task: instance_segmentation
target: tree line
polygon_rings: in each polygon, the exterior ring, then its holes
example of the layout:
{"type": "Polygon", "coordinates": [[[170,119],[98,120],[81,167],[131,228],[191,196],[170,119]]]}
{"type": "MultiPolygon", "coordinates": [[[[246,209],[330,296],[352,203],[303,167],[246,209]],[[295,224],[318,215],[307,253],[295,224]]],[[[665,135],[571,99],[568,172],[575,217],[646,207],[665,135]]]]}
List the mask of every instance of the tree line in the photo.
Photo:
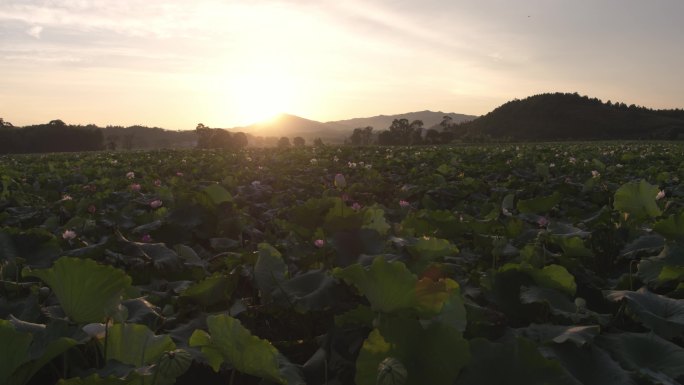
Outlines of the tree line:
{"type": "Polygon", "coordinates": [[[35,153],[89,151],[104,150],[104,136],[102,130],[93,125],[83,126],[68,125],[59,119],[43,124],[29,126],[18,128],[0,118],[0,153],[35,153]]]}
{"type": "Polygon", "coordinates": [[[452,142],[456,137],[455,125],[451,116],[445,115],[438,127],[425,129],[423,121],[419,120],[410,121],[404,118],[400,119],[394,119],[389,128],[376,134],[373,127],[369,126],[354,129],[348,141],[352,145],[357,146],[376,145],[403,145],[408,146],[426,144],[443,144],[452,142]]]}

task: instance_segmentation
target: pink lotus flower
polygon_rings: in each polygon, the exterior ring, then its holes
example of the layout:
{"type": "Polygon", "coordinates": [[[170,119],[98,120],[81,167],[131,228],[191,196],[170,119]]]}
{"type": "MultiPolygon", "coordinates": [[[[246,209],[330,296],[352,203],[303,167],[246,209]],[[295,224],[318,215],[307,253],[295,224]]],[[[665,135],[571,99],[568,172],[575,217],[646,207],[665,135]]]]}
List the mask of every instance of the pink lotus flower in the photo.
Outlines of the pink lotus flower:
{"type": "Polygon", "coordinates": [[[95,214],[97,210],[96,206],[91,204],[91,205],[88,206],[87,211],[91,214],[95,214]]]}
{"type": "Polygon", "coordinates": [[[358,211],[363,207],[357,202],[354,202],[351,207],[353,210],[358,211]]]}
{"type": "Polygon", "coordinates": [[[314,241],[314,245],[319,248],[321,248],[325,246],[325,241],[322,239],[317,239],[314,241]]]}
{"type": "Polygon", "coordinates": [[[176,172],[176,176],[180,177],[184,176],[184,173],[179,171],[180,172],[176,172]]]}
{"type": "Polygon", "coordinates": [[[537,220],[537,225],[538,223],[539,227],[546,227],[549,223],[548,219],[545,217],[539,217],[537,220]]]}
{"type": "Polygon", "coordinates": [[[152,237],[148,234],[146,234],[142,236],[141,241],[145,243],[148,243],[152,241],[152,237]]]}
{"type": "Polygon", "coordinates": [[[592,178],[598,178],[600,177],[600,173],[596,170],[592,170],[591,172],[592,176],[592,178]]]}
{"type": "Polygon", "coordinates": [[[400,207],[405,208],[409,207],[410,205],[410,203],[408,201],[404,200],[400,200],[399,203],[400,207]]]}
{"type": "Polygon", "coordinates": [[[659,191],[656,196],[656,200],[659,200],[665,197],[666,194],[664,190],[659,190],[659,191]]]}
{"type": "Polygon", "coordinates": [[[134,183],[129,186],[132,191],[137,192],[141,190],[141,185],[137,183],[134,183]]]}
{"type": "Polygon", "coordinates": [[[154,182],[154,184],[156,187],[160,187],[162,183],[161,180],[157,179],[154,182]]]}
{"type": "Polygon", "coordinates": [[[131,172],[126,173],[126,178],[131,179],[135,178],[135,173],[133,171],[129,171],[131,172]]]}
{"type": "Polygon", "coordinates": [[[71,230],[65,230],[62,235],[62,238],[65,240],[69,240],[74,239],[77,235],[75,231],[71,230]]]}
{"type": "Polygon", "coordinates": [[[62,201],[69,201],[73,199],[69,194],[64,194],[62,197],[62,201]]]}
{"type": "Polygon", "coordinates": [[[154,208],[155,209],[161,207],[163,204],[162,200],[157,199],[150,202],[150,207],[154,208]]]}

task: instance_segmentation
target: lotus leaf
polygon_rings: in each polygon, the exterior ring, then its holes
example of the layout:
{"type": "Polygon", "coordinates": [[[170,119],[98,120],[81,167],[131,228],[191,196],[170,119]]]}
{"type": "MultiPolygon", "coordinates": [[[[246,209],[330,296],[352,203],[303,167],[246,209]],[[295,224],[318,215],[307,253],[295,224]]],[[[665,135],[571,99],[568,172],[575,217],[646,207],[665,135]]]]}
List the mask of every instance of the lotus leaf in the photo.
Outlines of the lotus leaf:
{"type": "Polygon", "coordinates": [[[281,384],[296,385],[304,383],[297,371],[293,369],[292,364],[285,359],[270,342],[254,336],[236,319],[226,315],[219,314],[206,317],[209,333],[202,330],[196,330],[190,338],[189,345],[195,347],[200,347],[213,369],[217,372],[223,362],[227,362],[234,366],[236,370],[281,384]]]}
{"type": "Polygon", "coordinates": [[[124,293],[131,285],[131,278],[123,271],[112,267],[98,264],[94,260],[79,259],[67,257],[61,257],[50,269],[34,270],[25,270],[23,276],[36,277],[42,280],[53,290],[66,314],[74,321],[80,323],[92,323],[101,322],[106,318],[113,315],[117,311],[124,293]]]}

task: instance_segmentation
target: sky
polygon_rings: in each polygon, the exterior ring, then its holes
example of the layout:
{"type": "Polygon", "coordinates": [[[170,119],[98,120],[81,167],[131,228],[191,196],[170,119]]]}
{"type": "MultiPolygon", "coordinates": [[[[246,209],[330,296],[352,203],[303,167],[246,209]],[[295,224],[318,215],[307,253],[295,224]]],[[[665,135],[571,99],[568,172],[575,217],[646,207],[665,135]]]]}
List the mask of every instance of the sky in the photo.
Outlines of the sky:
{"type": "Polygon", "coordinates": [[[0,117],[16,126],[45,123],[58,118],[69,124],[128,125],[138,124],[173,129],[194,129],[198,123],[225,128],[250,124],[283,112],[322,121],[426,110],[482,115],[508,101],[546,92],[574,92],[602,99],[655,108],[684,108],[684,22],[684,0],[365,0],[166,0],[0,0],[0,117]]]}

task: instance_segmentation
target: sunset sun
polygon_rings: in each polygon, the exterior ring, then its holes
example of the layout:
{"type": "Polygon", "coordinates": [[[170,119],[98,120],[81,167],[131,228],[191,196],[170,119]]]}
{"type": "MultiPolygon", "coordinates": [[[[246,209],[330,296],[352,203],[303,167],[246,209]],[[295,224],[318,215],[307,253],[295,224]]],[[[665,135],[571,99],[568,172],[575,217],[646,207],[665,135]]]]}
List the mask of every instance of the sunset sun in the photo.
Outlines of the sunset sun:
{"type": "Polygon", "coordinates": [[[254,73],[242,76],[236,80],[234,85],[231,90],[233,100],[235,104],[235,109],[239,115],[239,120],[248,124],[265,121],[273,118],[280,114],[291,111],[293,105],[296,98],[296,88],[292,81],[285,76],[265,72],[263,73],[254,73]]]}

